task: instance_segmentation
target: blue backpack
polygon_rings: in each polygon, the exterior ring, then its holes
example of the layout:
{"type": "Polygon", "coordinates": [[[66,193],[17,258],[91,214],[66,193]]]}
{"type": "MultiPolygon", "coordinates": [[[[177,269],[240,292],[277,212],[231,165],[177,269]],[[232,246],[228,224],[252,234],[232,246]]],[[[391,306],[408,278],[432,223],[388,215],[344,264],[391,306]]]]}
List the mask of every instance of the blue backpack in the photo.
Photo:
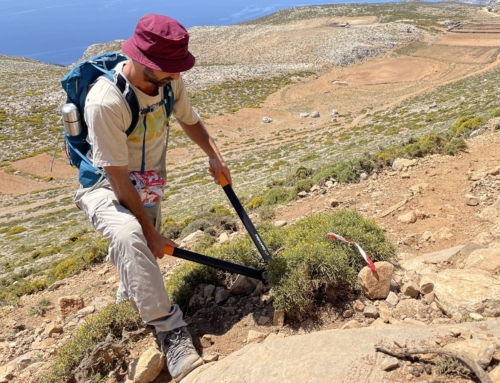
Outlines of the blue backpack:
{"type": "MultiPolygon", "coordinates": [[[[61,79],[62,86],[67,95],[67,103],[73,103],[77,107],[81,117],[82,127],[81,133],[76,136],[65,135],[66,151],[70,164],[78,168],[79,172],[78,178],[80,183],[83,187],[90,187],[94,185],[105,176],[104,170],[93,166],[92,162],[86,156],[92,146],[87,142],[88,128],[84,119],[84,107],[89,87],[100,77],[104,75],[119,90],[130,109],[132,118],[130,126],[126,131],[127,137],[135,130],[139,122],[140,116],[151,112],[163,106],[168,120],[171,115],[174,104],[174,96],[170,81],[163,89],[162,102],[148,108],[140,109],[139,102],[135,93],[126,80],[121,74],[115,72],[114,68],[121,62],[128,60],[126,56],[120,53],[106,53],[91,58],[79,64],[75,67],[61,79]]],[[[143,142],[143,148],[141,172],[144,172],[145,142],[143,142]]]]}

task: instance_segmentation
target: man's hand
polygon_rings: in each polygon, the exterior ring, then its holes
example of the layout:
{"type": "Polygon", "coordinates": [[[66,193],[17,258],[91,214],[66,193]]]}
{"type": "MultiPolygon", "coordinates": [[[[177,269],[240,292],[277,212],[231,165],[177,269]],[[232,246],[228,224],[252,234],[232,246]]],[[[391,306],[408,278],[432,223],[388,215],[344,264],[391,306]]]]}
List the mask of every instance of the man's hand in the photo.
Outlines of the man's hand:
{"type": "Polygon", "coordinates": [[[164,255],[164,250],[165,244],[176,248],[178,245],[165,237],[158,232],[146,212],[143,206],[138,193],[130,180],[126,166],[120,167],[115,166],[113,167],[104,167],[112,188],[120,204],[127,208],[137,219],[142,228],[143,233],[147,241],[148,248],[150,249],[155,257],[161,259],[164,255]]]}
{"type": "Polygon", "coordinates": [[[155,257],[159,259],[163,258],[165,254],[164,249],[167,245],[175,248],[179,246],[176,243],[168,239],[159,233],[155,229],[155,231],[149,233],[146,237],[147,243],[149,248],[152,252],[155,257]]]}
{"type": "Polygon", "coordinates": [[[211,174],[214,178],[215,183],[219,185],[220,176],[222,172],[230,185],[232,182],[229,169],[225,163],[217,157],[213,157],[215,158],[209,158],[209,170],[211,174]]]}

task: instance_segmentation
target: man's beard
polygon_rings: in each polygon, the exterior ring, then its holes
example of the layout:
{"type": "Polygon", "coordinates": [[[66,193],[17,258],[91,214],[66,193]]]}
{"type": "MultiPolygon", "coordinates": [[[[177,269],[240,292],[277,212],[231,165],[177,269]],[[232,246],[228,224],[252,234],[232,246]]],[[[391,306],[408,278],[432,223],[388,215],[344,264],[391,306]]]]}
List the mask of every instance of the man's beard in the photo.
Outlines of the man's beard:
{"type": "Polygon", "coordinates": [[[144,79],[149,82],[160,88],[164,86],[170,81],[174,79],[172,77],[168,77],[161,79],[157,78],[156,76],[150,68],[145,67],[143,71],[144,79]]]}

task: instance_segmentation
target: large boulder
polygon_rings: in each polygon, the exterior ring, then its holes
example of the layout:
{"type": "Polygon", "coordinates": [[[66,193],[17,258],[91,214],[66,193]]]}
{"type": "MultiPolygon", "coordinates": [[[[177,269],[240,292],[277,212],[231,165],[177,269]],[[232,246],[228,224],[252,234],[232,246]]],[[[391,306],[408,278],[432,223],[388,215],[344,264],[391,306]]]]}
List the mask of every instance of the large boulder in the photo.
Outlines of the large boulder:
{"type": "Polygon", "coordinates": [[[490,272],[495,274],[500,272],[500,248],[488,248],[484,249],[480,249],[475,251],[470,254],[465,263],[465,267],[468,268],[478,269],[490,272]]]}
{"type": "MultiPolygon", "coordinates": [[[[395,341],[407,345],[434,346],[436,337],[445,338],[456,325],[446,325],[424,326],[402,323],[394,325],[385,325],[383,332],[378,328],[367,327],[363,328],[323,331],[277,339],[273,339],[260,344],[250,344],[205,369],[200,368],[195,370],[183,379],[182,383],[251,382],[279,383],[286,382],[315,382],[319,383],[342,382],[388,382],[401,381],[401,369],[384,372],[381,366],[388,356],[375,351],[375,346],[382,343],[388,347],[394,347],[395,341]]],[[[476,337],[490,337],[492,343],[500,339],[500,320],[476,323],[464,323],[459,326],[464,331],[468,331],[476,337]]]]}
{"type": "Polygon", "coordinates": [[[461,269],[449,269],[433,274],[428,274],[429,279],[433,281],[435,298],[438,305],[450,318],[454,313],[467,314],[473,312],[482,314],[483,316],[492,317],[500,316],[500,280],[492,276],[487,272],[481,270],[461,269]]]}

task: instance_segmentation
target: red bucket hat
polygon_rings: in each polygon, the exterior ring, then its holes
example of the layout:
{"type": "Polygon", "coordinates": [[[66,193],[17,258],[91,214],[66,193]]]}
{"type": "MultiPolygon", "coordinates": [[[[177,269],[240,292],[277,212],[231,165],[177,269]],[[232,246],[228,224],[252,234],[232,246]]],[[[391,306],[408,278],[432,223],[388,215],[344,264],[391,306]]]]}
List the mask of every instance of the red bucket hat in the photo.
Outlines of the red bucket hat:
{"type": "Polygon", "coordinates": [[[177,21],[166,16],[154,14],[147,14],[139,20],[133,36],[122,44],[122,51],[131,59],[140,63],[151,69],[160,71],[173,73],[186,71],[192,68],[195,63],[195,58],[188,50],[189,34],[185,28],[177,21]]]}

